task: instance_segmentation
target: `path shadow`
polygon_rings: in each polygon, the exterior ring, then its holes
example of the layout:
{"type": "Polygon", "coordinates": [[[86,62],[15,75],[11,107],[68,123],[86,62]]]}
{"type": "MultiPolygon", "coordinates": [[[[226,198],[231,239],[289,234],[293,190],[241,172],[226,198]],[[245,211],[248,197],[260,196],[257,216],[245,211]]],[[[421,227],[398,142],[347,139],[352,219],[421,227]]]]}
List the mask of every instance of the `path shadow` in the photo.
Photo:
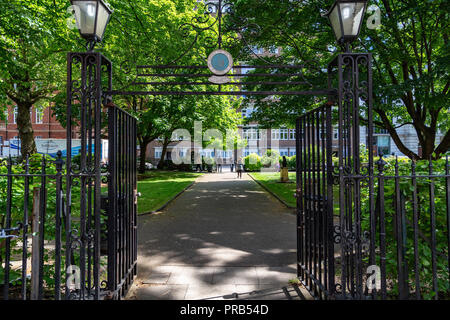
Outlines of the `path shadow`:
{"type": "MultiPolygon", "coordinates": [[[[279,296],[284,291],[281,286],[296,277],[296,217],[286,208],[248,177],[238,181],[233,173],[218,175],[206,175],[159,214],[139,217],[138,229],[138,280],[144,281],[156,273],[161,272],[167,279],[160,284],[178,284],[170,277],[176,272],[168,267],[191,267],[196,271],[191,274],[192,280],[198,286],[219,285],[256,284],[262,289],[260,296],[279,296]],[[157,269],[166,265],[166,272],[157,269]],[[219,279],[225,279],[222,284],[219,279]],[[267,289],[272,284],[272,289],[267,289]]],[[[247,294],[254,297],[254,289],[247,294]]],[[[287,293],[296,291],[291,286],[287,293]]],[[[230,294],[236,294],[235,290],[230,290],[230,294]]]]}

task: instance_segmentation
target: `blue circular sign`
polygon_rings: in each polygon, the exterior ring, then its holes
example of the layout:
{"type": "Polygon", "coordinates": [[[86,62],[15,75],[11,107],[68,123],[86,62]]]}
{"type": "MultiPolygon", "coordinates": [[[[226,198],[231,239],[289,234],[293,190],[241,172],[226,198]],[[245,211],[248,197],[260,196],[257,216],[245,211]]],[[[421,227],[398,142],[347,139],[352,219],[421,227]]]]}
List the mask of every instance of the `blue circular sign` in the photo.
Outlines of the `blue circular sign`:
{"type": "Polygon", "coordinates": [[[224,50],[220,49],[213,51],[209,56],[207,61],[208,63],[208,67],[213,74],[217,75],[224,75],[228,73],[232,68],[233,66],[233,59],[230,53],[224,50]]]}
{"type": "Polygon", "coordinates": [[[212,58],[211,63],[214,69],[218,71],[223,71],[227,69],[229,65],[229,60],[227,56],[225,54],[221,53],[216,53],[212,58]]]}

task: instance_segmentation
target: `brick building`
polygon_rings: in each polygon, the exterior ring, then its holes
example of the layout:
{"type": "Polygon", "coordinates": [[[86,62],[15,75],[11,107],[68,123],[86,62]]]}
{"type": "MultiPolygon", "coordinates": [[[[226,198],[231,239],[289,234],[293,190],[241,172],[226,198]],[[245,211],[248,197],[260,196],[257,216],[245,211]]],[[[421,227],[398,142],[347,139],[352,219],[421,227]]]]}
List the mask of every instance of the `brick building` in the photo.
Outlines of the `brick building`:
{"type": "MultiPolygon", "coordinates": [[[[51,108],[43,108],[39,106],[36,106],[32,108],[30,115],[35,139],[66,139],[66,129],[61,126],[61,125],[52,114],[51,108]]],[[[9,107],[6,115],[6,120],[0,120],[0,146],[6,145],[5,141],[18,141],[19,137],[19,134],[17,126],[17,108],[13,107],[9,107]]]]}

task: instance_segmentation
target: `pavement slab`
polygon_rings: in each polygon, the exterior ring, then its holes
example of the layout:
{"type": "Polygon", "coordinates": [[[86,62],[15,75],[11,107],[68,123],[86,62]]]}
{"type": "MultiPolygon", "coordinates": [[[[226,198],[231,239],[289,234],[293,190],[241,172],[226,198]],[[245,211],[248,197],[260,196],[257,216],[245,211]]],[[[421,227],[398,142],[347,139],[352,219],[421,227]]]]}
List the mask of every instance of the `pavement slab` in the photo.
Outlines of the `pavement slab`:
{"type": "Polygon", "coordinates": [[[288,209],[245,174],[242,179],[237,179],[235,173],[228,172],[219,174],[207,174],[197,179],[196,183],[158,214],[141,216],[138,221],[138,276],[126,298],[133,299],[226,299],[253,298],[262,290],[269,292],[260,295],[265,298],[287,299],[286,290],[298,299],[300,295],[288,284],[289,280],[296,278],[296,218],[291,209],[288,209]]]}

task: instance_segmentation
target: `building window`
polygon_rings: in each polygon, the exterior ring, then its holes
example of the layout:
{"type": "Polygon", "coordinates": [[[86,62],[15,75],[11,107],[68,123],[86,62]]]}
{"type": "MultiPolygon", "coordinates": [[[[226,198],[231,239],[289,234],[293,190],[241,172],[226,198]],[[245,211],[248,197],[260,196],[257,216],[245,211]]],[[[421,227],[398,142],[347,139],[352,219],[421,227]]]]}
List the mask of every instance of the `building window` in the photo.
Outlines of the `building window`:
{"type": "Polygon", "coordinates": [[[201,155],[206,158],[211,158],[215,157],[215,153],[214,150],[208,149],[204,149],[201,151],[201,155]]]}
{"type": "Polygon", "coordinates": [[[279,140],[280,138],[280,133],[279,129],[272,129],[271,132],[271,139],[274,140],[279,140]]]}
{"type": "Polygon", "coordinates": [[[184,136],[180,135],[179,134],[177,131],[175,131],[172,133],[171,140],[172,141],[182,141],[184,140],[184,136]]]}
{"type": "Polygon", "coordinates": [[[42,136],[36,136],[35,139],[42,139],[42,136]]]}
{"type": "Polygon", "coordinates": [[[260,150],[252,148],[252,149],[251,149],[248,148],[244,150],[244,156],[249,156],[251,154],[255,154],[260,155],[260,150]]]}
{"type": "Polygon", "coordinates": [[[35,109],[36,115],[36,124],[42,124],[43,122],[43,110],[41,108],[37,108],[35,109]]]}
{"type": "Polygon", "coordinates": [[[0,136],[0,145],[3,145],[3,136],[0,136]]]}
{"type": "Polygon", "coordinates": [[[287,149],[281,149],[279,150],[280,156],[289,156],[289,150],[287,149]]]}
{"type": "Polygon", "coordinates": [[[16,107],[14,108],[13,117],[13,122],[11,123],[15,124],[17,123],[18,113],[18,108],[16,107]]]}
{"type": "Polygon", "coordinates": [[[296,136],[296,129],[290,129],[289,132],[289,139],[291,140],[295,140],[296,136]]]}
{"type": "Polygon", "coordinates": [[[259,129],[255,128],[250,128],[248,129],[244,129],[243,131],[243,135],[245,140],[259,140],[260,138],[259,129]]]}
{"type": "Polygon", "coordinates": [[[389,134],[388,130],[386,129],[375,127],[374,132],[376,134],[389,134]]]}
{"type": "Polygon", "coordinates": [[[385,155],[389,155],[391,151],[390,150],[390,136],[374,136],[374,150],[377,154],[378,155],[382,154],[385,155]]]}
{"type": "Polygon", "coordinates": [[[185,157],[185,156],[187,152],[187,150],[185,149],[180,149],[178,153],[181,158],[185,157]]]}
{"type": "Polygon", "coordinates": [[[160,159],[162,155],[162,148],[155,148],[155,157],[156,159],[160,159]]]}
{"type": "Polygon", "coordinates": [[[294,149],[293,151],[292,148],[289,152],[289,156],[295,156],[296,154],[296,150],[294,149]]]}
{"type": "Polygon", "coordinates": [[[288,140],[289,136],[289,130],[287,129],[280,129],[280,140],[288,140]]]}

